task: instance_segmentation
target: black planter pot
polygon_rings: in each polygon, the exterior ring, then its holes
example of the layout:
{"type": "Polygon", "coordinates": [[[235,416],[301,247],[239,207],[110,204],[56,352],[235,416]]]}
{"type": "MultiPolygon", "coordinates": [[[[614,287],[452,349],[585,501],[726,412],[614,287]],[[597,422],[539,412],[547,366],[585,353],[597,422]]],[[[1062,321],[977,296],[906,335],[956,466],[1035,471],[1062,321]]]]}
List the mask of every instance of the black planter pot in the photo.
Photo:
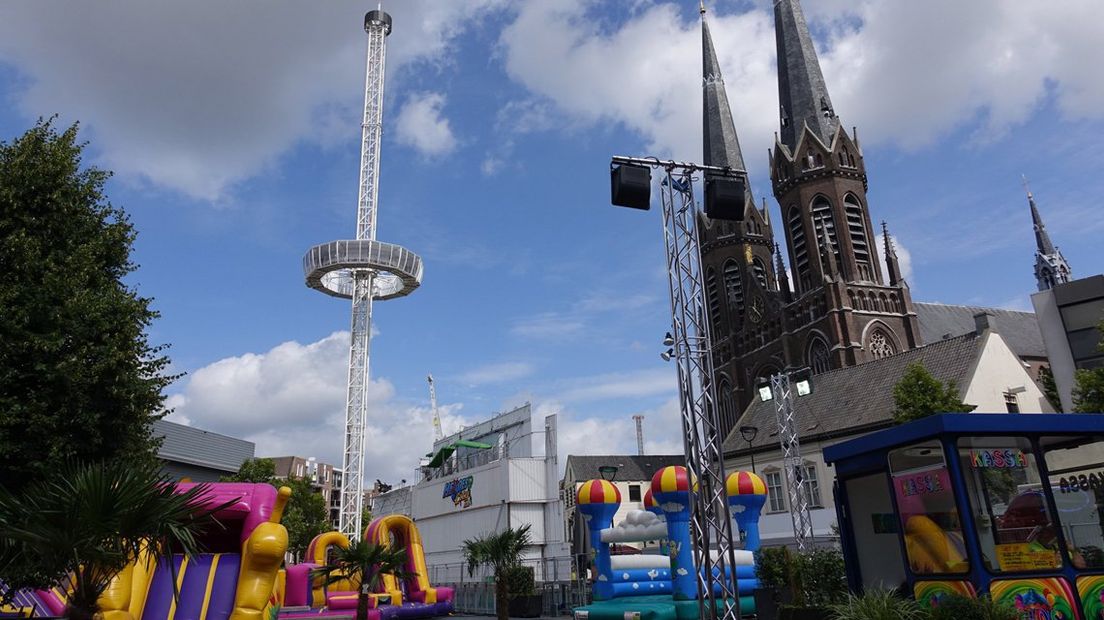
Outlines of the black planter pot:
{"type": "Polygon", "coordinates": [[[540,595],[530,595],[528,596],[519,596],[509,599],[508,612],[511,617],[528,618],[541,617],[543,597],[540,595]]]}
{"type": "Polygon", "coordinates": [[[779,611],[778,620],[830,620],[831,616],[830,610],[826,608],[814,607],[782,607],[779,611]]]}
{"type": "Polygon", "coordinates": [[[755,611],[757,620],[778,620],[778,611],[779,607],[776,592],[773,588],[757,588],[753,591],[753,595],[755,606],[755,611]]]}

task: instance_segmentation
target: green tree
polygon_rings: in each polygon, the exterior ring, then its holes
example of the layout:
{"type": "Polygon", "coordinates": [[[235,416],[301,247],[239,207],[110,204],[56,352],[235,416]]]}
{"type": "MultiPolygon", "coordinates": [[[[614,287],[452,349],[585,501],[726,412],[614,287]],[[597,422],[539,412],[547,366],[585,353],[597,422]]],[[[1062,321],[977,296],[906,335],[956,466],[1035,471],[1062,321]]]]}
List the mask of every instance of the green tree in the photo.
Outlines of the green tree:
{"type": "Polygon", "coordinates": [[[323,578],[325,585],[329,585],[347,580],[359,584],[356,620],[366,620],[368,615],[370,593],[377,589],[380,575],[389,574],[401,579],[408,578],[406,549],[392,549],[362,540],[352,540],[348,548],[335,548],[332,562],[314,570],[313,574],[323,578]]]}
{"type": "Polygon", "coordinates": [[[184,492],[177,492],[176,484],[161,477],[155,464],[137,464],[117,460],[90,464],[65,466],[50,473],[47,478],[33,482],[17,494],[0,487],[0,569],[0,579],[12,592],[24,588],[48,588],[71,583],[73,589],[67,601],[66,618],[88,620],[99,617],[99,597],[119,573],[145,550],[154,560],[180,549],[189,554],[198,552],[196,537],[212,520],[212,514],[226,506],[202,507],[209,487],[199,484],[184,492]]]}
{"type": "Polygon", "coordinates": [[[498,620],[508,620],[509,616],[508,608],[510,595],[509,588],[509,576],[511,571],[520,565],[521,554],[530,541],[529,524],[516,529],[508,528],[502,532],[485,534],[474,539],[465,540],[462,545],[462,551],[467,563],[469,575],[473,574],[476,568],[482,566],[491,567],[495,581],[495,607],[498,620]]]}
{"type": "Polygon", "coordinates": [[[1038,380],[1042,388],[1044,395],[1056,412],[1063,413],[1063,407],[1053,373],[1049,366],[1041,366],[1039,372],[1038,380]]]}
{"type": "Polygon", "coordinates": [[[176,378],[165,373],[170,360],[162,354],[163,346],[150,346],[145,330],[159,314],[122,279],[137,268],[129,255],[136,234],[124,211],[109,204],[103,189],[111,173],[82,165],[83,143],[78,142],[76,124],[59,134],[50,120],[42,120],[11,143],[0,141],[0,357],[0,485],[17,491],[71,461],[99,461],[117,458],[154,463],[157,444],[151,437],[151,423],[165,413],[163,389],[176,378]]]}
{"type": "Polygon", "coordinates": [[[266,483],[276,485],[276,478],[275,463],[273,459],[267,458],[252,458],[243,462],[236,474],[229,476],[224,476],[219,479],[223,482],[241,482],[266,483]]]}
{"type": "Polygon", "coordinates": [[[326,500],[321,493],[315,490],[308,479],[291,477],[284,484],[292,489],[292,495],[285,510],[282,521],[288,531],[289,539],[288,551],[298,561],[315,536],[333,529],[329,519],[329,513],[326,500]]]}
{"type": "MultiPolygon", "coordinates": [[[[1072,398],[1075,412],[1082,413],[1104,413],[1104,367],[1090,369],[1078,369],[1075,373],[1075,383],[1072,393],[1072,398]]],[[[1104,333],[1104,320],[1097,327],[1098,331],[1104,333]]],[[[1104,350],[1104,339],[1098,345],[1098,349],[1104,350]]]]}
{"type": "Polygon", "coordinates": [[[950,412],[971,412],[976,406],[966,404],[961,401],[957,387],[953,381],[943,384],[933,377],[921,363],[917,362],[909,365],[902,377],[893,388],[895,407],[893,414],[894,420],[899,423],[920,419],[934,414],[950,412]]]}

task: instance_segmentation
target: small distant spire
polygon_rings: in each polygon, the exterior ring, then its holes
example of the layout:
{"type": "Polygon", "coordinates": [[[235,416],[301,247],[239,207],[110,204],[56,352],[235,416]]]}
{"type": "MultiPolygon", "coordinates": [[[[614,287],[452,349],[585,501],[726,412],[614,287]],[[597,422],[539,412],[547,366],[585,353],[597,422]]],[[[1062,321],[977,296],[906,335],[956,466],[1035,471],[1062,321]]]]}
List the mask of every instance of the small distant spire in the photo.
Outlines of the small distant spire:
{"type": "Polygon", "coordinates": [[[894,248],[892,239],[889,232],[887,223],[883,219],[882,223],[884,246],[885,260],[888,273],[889,283],[890,286],[895,286],[901,283],[902,277],[898,259],[894,248]]]}
{"type": "Polygon", "coordinates": [[[704,4],[704,0],[700,0],[700,14],[703,15],[706,13],[706,9],[704,4]]]}
{"type": "Polygon", "coordinates": [[[792,301],[792,294],[788,277],[783,260],[781,249],[776,241],[773,245],[773,250],[775,255],[776,265],[776,273],[784,301],[788,303],[792,301]]]}
{"type": "Polygon", "coordinates": [[[1033,223],[1033,227],[1036,239],[1035,266],[1035,274],[1039,291],[1051,289],[1056,285],[1066,283],[1072,280],[1072,271],[1065,258],[1051,240],[1041,216],[1025,175],[1021,178],[1027,195],[1033,223]]]}

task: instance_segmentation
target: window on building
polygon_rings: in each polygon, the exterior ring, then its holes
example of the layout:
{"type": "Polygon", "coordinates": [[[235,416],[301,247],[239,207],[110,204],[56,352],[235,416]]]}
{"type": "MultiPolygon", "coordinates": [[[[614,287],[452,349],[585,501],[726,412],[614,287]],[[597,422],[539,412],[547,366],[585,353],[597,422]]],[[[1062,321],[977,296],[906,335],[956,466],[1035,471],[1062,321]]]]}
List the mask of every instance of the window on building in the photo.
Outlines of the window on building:
{"type": "Polygon", "coordinates": [[[1006,409],[1008,413],[1020,413],[1020,411],[1017,394],[1011,391],[1006,391],[1004,394],[1004,398],[1006,409]]]}
{"type": "Polygon", "coordinates": [[[768,289],[767,270],[764,262],[759,257],[755,257],[752,263],[752,267],[755,279],[764,290],[768,289]]]}
{"type": "Polygon", "coordinates": [[[802,483],[808,504],[810,508],[822,508],[823,504],[821,498],[819,482],[816,466],[812,464],[806,464],[803,468],[803,476],[802,483]]]}
{"type": "MultiPolygon", "coordinates": [[[[1104,436],[1063,437],[1043,437],[1040,441],[1044,451],[1051,489],[1061,530],[1064,535],[1067,560],[1077,569],[1104,569],[1104,488],[1101,484],[1101,468],[1104,461],[1104,436]]],[[[1004,513],[1023,514],[1023,509],[1015,510],[1016,499],[1004,513]]]]}
{"type": "Polygon", "coordinates": [[[791,207],[787,217],[795,264],[795,282],[800,284],[799,291],[807,290],[808,284],[806,277],[808,272],[808,257],[803,223],[800,210],[796,207],[791,207]]]}
{"type": "Polygon", "coordinates": [[[844,199],[844,209],[847,222],[848,233],[859,273],[858,279],[868,281],[874,281],[874,275],[872,267],[871,254],[867,239],[862,206],[854,195],[848,193],[844,199]]]}
{"type": "Polygon", "coordinates": [[[729,260],[724,263],[723,270],[724,283],[728,299],[729,308],[734,312],[742,314],[744,305],[744,294],[742,288],[742,281],[739,263],[735,260],[729,260]]]}
{"type": "Polygon", "coordinates": [[[641,486],[638,484],[631,484],[628,489],[629,491],[629,501],[634,502],[641,502],[641,486]]]}
{"type": "Polygon", "coordinates": [[[720,323],[721,315],[721,309],[719,292],[715,270],[711,266],[706,270],[706,285],[710,314],[715,327],[720,323]]]}
{"type": "Polygon", "coordinates": [[[891,338],[882,329],[876,329],[870,334],[868,345],[868,349],[872,357],[876,359],[884,358],[893,355],[897,352],[896,348],[891,338]]]}
{"type": "Polygon", "coordinates": [[[808,352],[808,364],[811,370],[814,375],[831,370],[831,362],[828,347],[825,341],[819,337],[815,337],[811,339],[808,352]]]}
{"type": "Polygon", "coordinates": [[[782,476],[780,471],[765,472],[769,506],[769,512],[782,512],[786,510],[786,504],[782,480],[782,476]]]}
{"type": "Polygon", "coordinates": [[[838,258],[840,252],[835,222],[831,204],[824,196],[817,196],[813,202],[811,210],[812,219],[815,226],[817,246],[820,252],[829,251],[838,258]],[[828,247],[824,247],[824,237],[827,237],[828,247]]]}

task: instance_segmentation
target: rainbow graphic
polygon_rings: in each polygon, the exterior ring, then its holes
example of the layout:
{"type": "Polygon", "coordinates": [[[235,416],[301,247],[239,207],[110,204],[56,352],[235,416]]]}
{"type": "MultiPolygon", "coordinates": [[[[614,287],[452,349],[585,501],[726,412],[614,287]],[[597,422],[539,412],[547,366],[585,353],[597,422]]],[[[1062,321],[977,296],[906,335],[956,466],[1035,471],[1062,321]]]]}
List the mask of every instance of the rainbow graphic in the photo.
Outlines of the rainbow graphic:
{"type": "Polygon", "coordinates": [[[1068,582],[1062,578],[1037,578],[1035,579],[1009,579],[992,581],[990,585],[990,593],[994,600],[1010,603],[1019,611],[1023,620],[1080,620],[1080,616],[1075,609],[1073,592],[1068,582]]]}
{"type": "Polygon", "coordinates": [[[1087,620],[1104,620],[1104,576],[1098,575],[1082,576],[1077,578],[1076,582],[1078,594],[1087,620]]]}
{"type": "Polygon", "coordinates": [[[976,598],[976,593],[973,584],[967,581],[955,580],[957,581],[917,581],[914,585],[914,596],[921,607],[928,608],[938,607],[941,600],[948,596],[957,595],[970,598],[976,598]]]}

